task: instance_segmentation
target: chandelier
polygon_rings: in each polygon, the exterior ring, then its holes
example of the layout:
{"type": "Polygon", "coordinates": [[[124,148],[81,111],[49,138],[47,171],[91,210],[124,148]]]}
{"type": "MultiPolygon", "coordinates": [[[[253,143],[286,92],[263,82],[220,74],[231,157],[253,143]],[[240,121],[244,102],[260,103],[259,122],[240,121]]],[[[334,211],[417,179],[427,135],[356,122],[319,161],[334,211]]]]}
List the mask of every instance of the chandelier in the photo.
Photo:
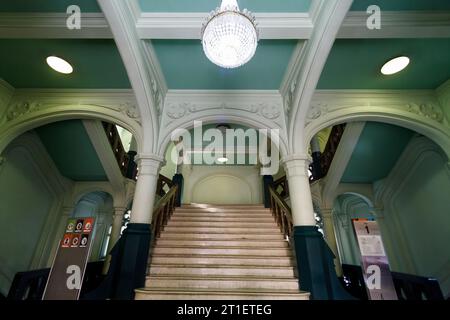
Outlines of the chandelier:
{"type": "Polygon", "coordinates": [[[255,54],[258,42],[258,33],[254,15],[246,9],[240,11],[237,0],[222,0],[221,6],[214,11],[212,11],[203,25],[201,33],[203,48],[205,54],[210,61],[219,66],[225,68],[235,68],[243,65],[249,61],[255,54]]]}

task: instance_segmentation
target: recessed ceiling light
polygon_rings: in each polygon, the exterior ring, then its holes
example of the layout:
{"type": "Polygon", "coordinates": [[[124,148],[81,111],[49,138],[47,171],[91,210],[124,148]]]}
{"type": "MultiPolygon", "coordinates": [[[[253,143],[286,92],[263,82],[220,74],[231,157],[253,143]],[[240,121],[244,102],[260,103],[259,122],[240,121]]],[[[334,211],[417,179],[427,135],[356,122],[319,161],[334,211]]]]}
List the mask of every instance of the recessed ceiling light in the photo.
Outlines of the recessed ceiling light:
{"type": "Polygon", "coordinates": [[[216,160],[220,163],[224,163],[228,162],[228,158],[224,157],[221,157],[216,160]]]}
{"type": "Polygon", "coordinates": [[[46,60],[48,65],[54,70],[61,73],[65,74],[69,74],[73,72],[73,68],[68,62],[61,58],[54,56],[48,56],[46,60]]]}
{"type": "Polygon", "coordinates": [[[404,56],[400,56],[390,60],[386,63],[385,63],[381,69],[381,73],[385,75],[391,75],[399,72],[403,70],[409,65],[410,61],[409,57],[404,56]]]}

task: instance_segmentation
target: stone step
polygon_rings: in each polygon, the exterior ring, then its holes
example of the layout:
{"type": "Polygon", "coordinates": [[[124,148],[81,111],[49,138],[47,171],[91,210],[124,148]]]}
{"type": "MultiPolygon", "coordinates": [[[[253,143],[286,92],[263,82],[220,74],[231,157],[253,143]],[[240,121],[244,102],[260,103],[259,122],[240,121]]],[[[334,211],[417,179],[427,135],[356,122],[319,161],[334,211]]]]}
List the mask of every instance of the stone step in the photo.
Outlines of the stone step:
{"type": "Polygon", "coordinates": [[[204,222],[259,222],[275,222],[274,218],[270,215],[262,217],[240,217],[220,216],[220,217],[212,215],[206,216],[198,216],[180,215],[174,214],[170,220],[171,221],[181,221],[204,222]]]}
{"type": "Polygon", "coordinates": [[[134,299],[139,300],[309,300],[309,293],[304,292],[297,290],[268,290],[260,289],[256,290],[248,289],[234,290],[220,289],[222,290],[206,289],[180,288],[171,289],[146,288],[135,290],[136,294],[134,299]]]}
{"type": "Polygon", "coordinates": [[[154,252],[149,260],[153,264],[188,265],[212,265],[235,266],[271,266],[288,267],[293,266],[294,262],[292,257],[288,256],[275,257],[257,256],[224,255],[215,255],[177,254],[156,254],[154,252]]]}
{"type": "Polygon", "coordinates": [[[262,209],[266,209],[263,204],[240,205],[229,204],[225,205],[226,204],[222,205],[202,204],[182,204],[180,208],[200,208],[204,209],[207,208],[232,208],[236,209],[237,208],[244,209],[253,208],[262,209]]]}
{"type": "Polygon", "coordinates": [[[288,248],[288,242],[283,240],[225,240],[207,240],[169,239],[161,238],[156,241],[157,246],[161,245],[166,246],[202,246],[206,247],[210,246],[231,247],[271,247],[275,247],[288,248]]]}
{"type": "Polygon", "coordinates": [[[275,247],[271,248],[267,247],[263,248],[239,247],[240,248],[219,247],[215,247],[211,246],[207,247],[197,246],[199,247],[191,246],[180,246],[182,247],[170,246],[158,245],[153,248],[153,254],[159,254],[157,253],[168,254],[185,254],[208,255],[242,255],[279,257],[292,256],[292,251],[288,248],[283,248],[275,247]]]}
{"type": "Polygon", "coordinates": [[[170,239],[193,240],[199,240],[197,239],[206,240],[237,240],[235,241],[244,240],[284,240],[283,236],[280,232],[276,233],[266,234],[241,234],[237,233],[233,234],[221,233],[192,233],[174,232],[170,233],[166,232],[163,232],[158,240],[161,239],[170,239]]]}
{"type": "Polygon", "coordinates": [[[190,212],[209,213],[238,213],[247,215],[258,214],[270,214],[270,209],[266,209],[264,208],[260,209],[254,208],[176,208],[175,212],[192,213],[190,212]]]}
{"type": "Polygon", "coordinates": [[[264,228],[260,227],[254,228],[225,227],[174,227],[169,225],[164,228],[164,232],[173,233],[205,233],[238,234],[280,234],[280,230],[276,227],[270,227],[264,228]]]}
{"type": "Polygon", "coordinates": [[[274,219],[271,213],[262,213],[247,215],[244,213],[219,213],[197,212],[179,212],[175,211],[173,214],[171,219],[180,217],[195,218],[238,218],[253,219],[257,220],[258,219],[267,219],[269,218],[274,219]]]}
{"type": "Polygon", "coordinates": [[[237,277],[229,276],[224,277],[220,276],[191,276],[187,277],[179,276],[152,276],[146,278],[145,287],[148,288],[162,288],[166,289],[171,288],[208,288],[221,289],[225,288],[232,289],[282,289],[299,290],[298,280],[291,277],[286,278],[282,277],[274,277],[268,278],[245,276],[247,277],[235,276],[237,277]]]}
{"type": "Polygon", "coordinates": [[[246,221],[232,222],[228,222],[218,221],[220,222],[212,221],[184,221],[170,220],[167,226],[172,227],[215,227],[219,228],[232,227],[260,228],[277,228],[277,224],[273,221],[267,222],[250,222],[246,221]]]}
{"type": "Polygon", "coordinates": [[[201,265],[198,264],[194,265],[187,265],[153,264],[148,272],[150,276],[161,275],[179,275],[188,277],[191,276],[209,275],[236,276],[250,276],[273,277],[294,277],[294,267],[263,266],[257,266],[253,265],[247,266],[236,266],[208,265],[207,264],[201,265]]]}

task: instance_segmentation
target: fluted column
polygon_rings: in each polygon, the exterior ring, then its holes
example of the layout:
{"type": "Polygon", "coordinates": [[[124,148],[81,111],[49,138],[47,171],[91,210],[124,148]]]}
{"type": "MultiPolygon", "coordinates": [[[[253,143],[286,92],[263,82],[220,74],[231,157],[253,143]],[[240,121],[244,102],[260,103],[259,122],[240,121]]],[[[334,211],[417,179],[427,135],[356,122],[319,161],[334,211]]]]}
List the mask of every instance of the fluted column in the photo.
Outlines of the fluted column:
{"type": "Polygon", "coordinates": [[[323,225],[325,238],[328,245],[333,252],[335,256],[335,264],[336,274],[341,277],[342,273],[342,267],[339,255],[335,231],[333,218],[332,213],[332,209],[328,208],[321,208],[321,212],[323,220],[323,225]]]}

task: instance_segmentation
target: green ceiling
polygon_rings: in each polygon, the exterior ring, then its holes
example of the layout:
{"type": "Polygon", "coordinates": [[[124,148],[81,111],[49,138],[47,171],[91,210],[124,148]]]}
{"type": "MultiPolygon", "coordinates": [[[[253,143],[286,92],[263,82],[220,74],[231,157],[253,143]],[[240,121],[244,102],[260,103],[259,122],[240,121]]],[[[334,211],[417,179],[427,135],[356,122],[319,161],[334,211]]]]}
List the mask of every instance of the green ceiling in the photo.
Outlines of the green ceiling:
{"type": "Polygon", "coordinates": [[[35,129],[48,152],[62,175],[75,181],[106,181],[107,177],[89,137],[83,125],[81,120],[68,120],[54,123],[35,129]]]}
{"type": "MultiPolygon", "coordinates": [[[[147,12],[209,12],[220,6],[221,0],[139,0],[141,10],[147,12]]],[[[237,0],[241,10],[246,8],[253,12],[308,12],[312,0],[284,0],[280,1],[270,0],[237,0]]]]}
{"type": "Polygon", "coordinates": [[[386,177],[390,172],[412,137],[414,132],[404,128],[383,123],[371,122],[367,122],[362,132],[341,180],[344,183],[372,183],[386,177]]]}
{"type": "Polygon", "coordinates": [[[113,40],[66,40],[34,40],[0,39],[0,77],[16,88],[130,88],[128,77],[119,53],[113,40]],[[61,74],[49,68],[45,58],[50,55],[61,56],[74,66],[74,73],[67,75],[61,74]]]}
{"type": "Polygon", "coordinates": [[[450,60],[448,54],[450,50],[450,38],[445,39],[344,39],[336,40],[320,79],[317,89],[434,89],[450,78],[450,60]],[[391,76],[385,76],[380,73],[381,66],[388,60],[399,55],[408,55],[411,59],[411,63],[406,69],[399,73],[391,76]]]}
{"type": "Polygon", "coordinates": [[[404,10],[408,11],[413,10],[450,10],[450,0],[355,0],[350,10],[357,11],[365,11],[371,5],[376,5],[380,6],[381,10],[392,11],[400,11],[404,10]]]}
{"type": "Polygon", "coordinates": [[[96,0],[0,0],[0,12],[66,12],[67,8],[71,5],[78,5],[82,12],[101,12],[96,0]]]}
{"type": "Polygon", "coordinates": [[[200,41],[196,40],[153,40],[152,42],[163,71],[169,89],[202,89],[206,90],[223,89],[239,89],[278,90],[297,42],[293,40],[264,40],[260,41],[255,55],[252,60],[242,67],[235,69],[224,69],[215,65],[206,58],[200,41]]]}

